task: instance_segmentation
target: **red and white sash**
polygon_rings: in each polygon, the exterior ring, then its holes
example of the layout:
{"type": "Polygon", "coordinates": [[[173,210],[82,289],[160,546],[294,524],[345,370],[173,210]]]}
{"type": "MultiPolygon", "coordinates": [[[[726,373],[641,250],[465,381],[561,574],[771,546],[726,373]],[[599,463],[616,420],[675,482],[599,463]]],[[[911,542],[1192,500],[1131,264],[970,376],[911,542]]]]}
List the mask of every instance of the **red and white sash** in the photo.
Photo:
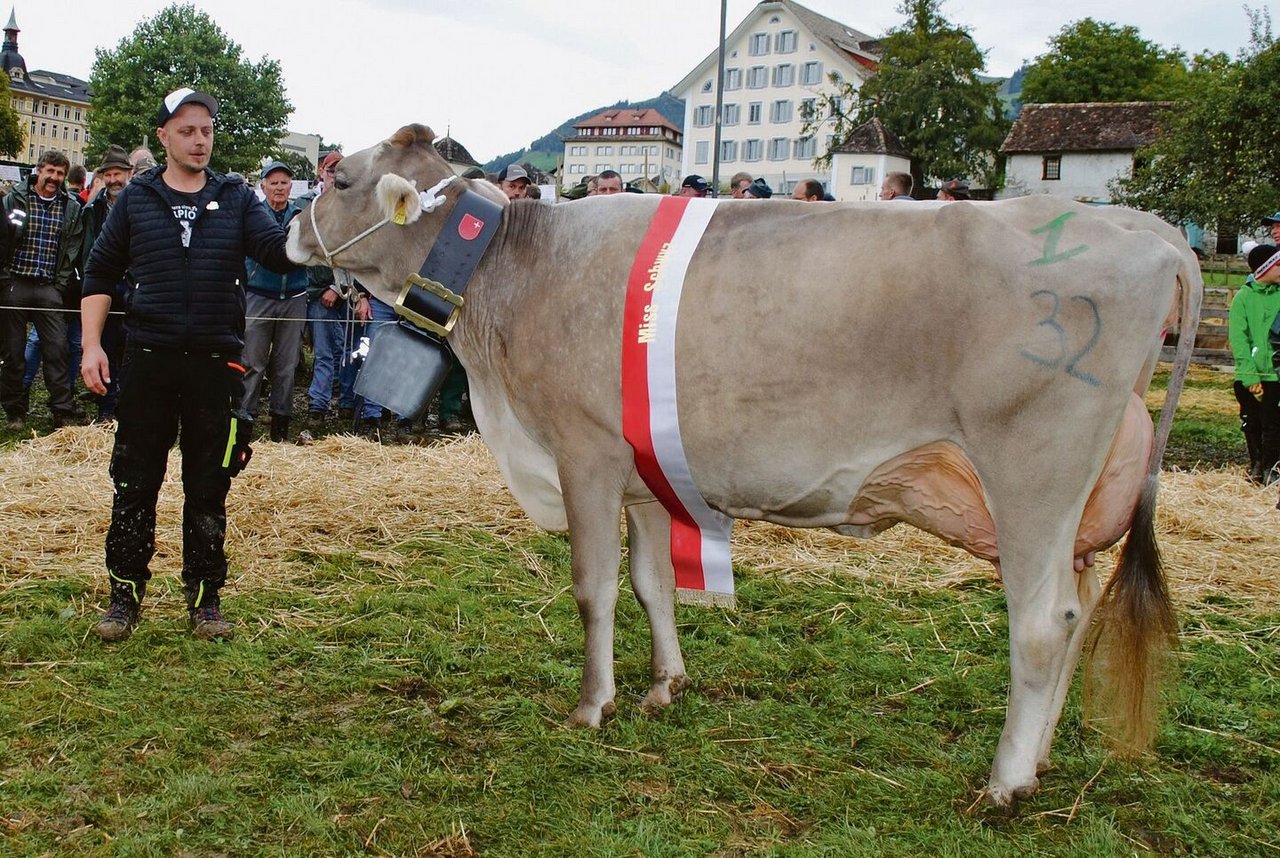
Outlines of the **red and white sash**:
{"type": "Polygon", "coordinates": [[[675,349],[678,314],[686,272],[717,204],[712,200],[682,197],[663,197],[640,246],[628,280],[622,336],[622,409],[624,437],[633,446],[638,473],[671,516],[671,553],[678,596],[684,601],[732,606],[734,590],[729,541],[733,519],[709,508],[693,480],[681,438],[677,409],[675,349]]]}

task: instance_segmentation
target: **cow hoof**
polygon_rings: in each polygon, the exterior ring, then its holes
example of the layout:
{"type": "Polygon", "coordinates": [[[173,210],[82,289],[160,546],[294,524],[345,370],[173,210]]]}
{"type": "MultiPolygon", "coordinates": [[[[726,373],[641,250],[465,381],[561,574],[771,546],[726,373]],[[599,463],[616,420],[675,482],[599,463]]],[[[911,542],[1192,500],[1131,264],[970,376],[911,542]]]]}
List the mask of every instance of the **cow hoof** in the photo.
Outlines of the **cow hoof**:
{"type": "Polygon", "coordinates": [[[660,679],[653,684],[642,701],[641,706],[642,710],[651,714],[672,704],[692,684],[688,677],[684,675],[660,679]]]}
{"type": "Polygon", "coordinates": [[[616,707],[613,701],[608,701],[599,706],[584,704],[580,704],[566,721],[566,726],[581,728],[599,728],[604,718],[612,717],[616,711],[616,707]]]}
{"type": "Polygon", "coordinates": [[[1032,778],[1031,782],[1010,788],[994,784],[989,784],[985,791],[985,797],[988,803],[997,807],[1010,808],[1014,806],[1017,801],[1031,797],[1039,788],[1039,778],[1032,778]]]}

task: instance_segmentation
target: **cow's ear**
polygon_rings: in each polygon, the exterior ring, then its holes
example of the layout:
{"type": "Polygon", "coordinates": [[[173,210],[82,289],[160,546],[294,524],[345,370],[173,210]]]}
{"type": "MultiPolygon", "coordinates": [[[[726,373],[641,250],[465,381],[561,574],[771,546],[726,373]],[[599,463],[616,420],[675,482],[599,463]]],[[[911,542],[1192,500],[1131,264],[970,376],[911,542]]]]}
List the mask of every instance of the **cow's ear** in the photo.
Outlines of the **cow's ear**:
{"type": "Polygon", "coordinates": [[[402,127],[388,140],[392,145],[407,148],[415,146],[430,146],[434,140],[434,134],[429,127],[419,124],[413,124],[402,127]]]}
{"type": "Polygon", "coordinates": [[[380,178],[376,187],[377,198],[384,217],[393,223],[403,225],[415,222],[421,214],[421,206],[418,190],[411,181],[395,173],[387,173],[380,178]]]}

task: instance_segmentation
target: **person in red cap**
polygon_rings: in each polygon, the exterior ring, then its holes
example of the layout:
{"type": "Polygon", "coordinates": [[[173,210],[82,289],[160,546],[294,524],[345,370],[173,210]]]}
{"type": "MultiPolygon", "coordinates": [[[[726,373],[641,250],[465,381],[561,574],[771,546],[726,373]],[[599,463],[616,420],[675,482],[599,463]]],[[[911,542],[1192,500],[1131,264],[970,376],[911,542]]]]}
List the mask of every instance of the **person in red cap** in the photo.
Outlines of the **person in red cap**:
{"type": "Polygon", "coordinates": [[[1275,467],[1280,459],[1280,380],[1274,362],[1270,333],[1280,311],[1280,250],[1274,245],[1265,244],[1252,247],[1247,258],[1251,273],[1231,302],[1228,321],[1229,341],[1235,364],[1233,390],[1239,406],[1239,416],[1250,459],[1249,481],[1260,484],[1269,484],[1277,478],[1275,467]]]}

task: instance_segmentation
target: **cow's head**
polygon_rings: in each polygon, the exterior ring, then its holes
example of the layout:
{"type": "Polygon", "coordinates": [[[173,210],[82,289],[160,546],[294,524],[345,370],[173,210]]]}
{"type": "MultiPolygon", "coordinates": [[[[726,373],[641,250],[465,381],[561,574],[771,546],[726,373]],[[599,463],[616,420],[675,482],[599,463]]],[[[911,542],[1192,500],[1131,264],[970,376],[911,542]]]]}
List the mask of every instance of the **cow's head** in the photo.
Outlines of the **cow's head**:
{"type": "Polygon", "coordinates": [[[408,276],[418,271],[430,248],[446,214],[463,189],[468,187],[506,206],[506,196],[489,182],[454,178],[436,193],[448,198],[442,207],[426,213],[423,208],[422,193],[453,177],[453,171],[433,147],[433,132],[421,124],[405,126],[384,142],[344,158],[338,163],[333,184],[301,215],[292,221],[287,253],[295,263],[344,267],[381,300],[391,304],[408,276]]]}

